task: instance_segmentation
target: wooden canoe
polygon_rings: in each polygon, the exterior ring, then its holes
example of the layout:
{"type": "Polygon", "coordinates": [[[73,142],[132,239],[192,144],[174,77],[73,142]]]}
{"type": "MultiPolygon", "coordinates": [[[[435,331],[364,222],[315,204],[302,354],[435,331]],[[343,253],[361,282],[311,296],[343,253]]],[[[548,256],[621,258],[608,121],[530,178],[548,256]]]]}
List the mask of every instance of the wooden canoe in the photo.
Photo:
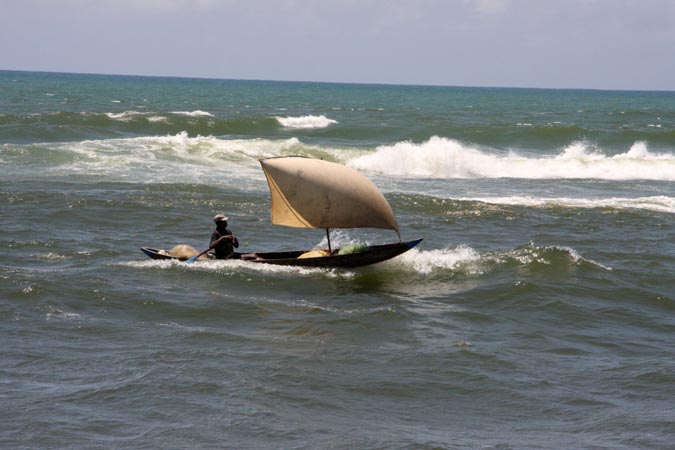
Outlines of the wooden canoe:
{"type": "MultiPolygon", "coordinates": [[[[309,250],[272,252],[235,253],[234,259],[240,259],[247,262],[292,266],[328,268],[354,268],[374,264],[391,259],[413,248],[424,239],[420,238],[411,241],[369,246],[362,248],[358,252],[340,255],[339,249],[335,249],[331,255],[306,258],[298,258],[309,250]]],[[[144,247],[140,249],[152,259],[165,260],[176,260],[180,259],[155,248],[144,247]]]]}

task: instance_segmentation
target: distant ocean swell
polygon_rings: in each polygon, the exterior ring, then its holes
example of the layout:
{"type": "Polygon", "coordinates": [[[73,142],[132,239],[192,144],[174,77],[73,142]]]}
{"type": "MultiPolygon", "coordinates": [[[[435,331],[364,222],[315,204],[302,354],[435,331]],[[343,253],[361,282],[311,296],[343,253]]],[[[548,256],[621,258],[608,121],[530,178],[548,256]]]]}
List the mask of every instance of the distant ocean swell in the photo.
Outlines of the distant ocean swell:
{"type": "Polygon", "coordinates": [[[84,112],[61,112],[21,115],[0,114],[0,136],[6,142],[27,142],[60,141],[96,136],[101,137],[112,137],[121,133],[143,135],[152,135],[175,134],[184,131],[192,136],[212,136],[257,134],[287,129],[319,129],[328,127],[339,122],[322,116],[278,117],[256,117],[236,116],[225,118],[216,117],[208,112],[197,110],[193,111],[152,112],[136,111],[108,112],[104,113],[84,112]]]}
{"type": "MultiPolygon", "coordinates": [[[[176,110],[165,112],[138,110],[104,112],[86,112],[57,111],[29,114],[0,114],[0,139],[5,142],[27,142],[64,141],[77,139],[115,137],[121,134],[141,136],[175,134],[185,131],[191,136],[219,136],[272,135],[279,132],[298,133],[330,129],[331,136],[357,141],[367,136],[375,137],[392,132],[392,126],[385,121],[370,123],[368,117],[362,117],[355,113],[348,124],[324,115],[302,115],[290,116],[248,115],[238,112],[224,116],[201,110],[176,110]]],[[[653,120],[645,120],[629,129],[599,130],[581,126],[556,122],[546,123],[532,123],[515,120],[511,123],[457,124],[450,122],[417,124],[415,132],[400,138],[423,142],[433,136],[441,136],[497,148],[514,147],[550,150],[555,148],[568,146],[573,142],[592,142],[597,145],[615,150],[637,142],[644,142],[651,147],[669,150],[675,141],[675,130],[653,120]]]]}

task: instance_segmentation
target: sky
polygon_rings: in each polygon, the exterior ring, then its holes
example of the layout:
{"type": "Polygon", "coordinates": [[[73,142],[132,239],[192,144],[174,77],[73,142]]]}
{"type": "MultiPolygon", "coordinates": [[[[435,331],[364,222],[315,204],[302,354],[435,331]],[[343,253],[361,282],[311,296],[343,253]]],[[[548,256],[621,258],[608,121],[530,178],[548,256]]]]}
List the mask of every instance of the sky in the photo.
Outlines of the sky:
{"type": "Polygon", "coordinates": [[[0,0],[0,70],[17,70],[243,79],[466,86],[664,90],[675,90],[675,0],[216,0],[0,0]]]}

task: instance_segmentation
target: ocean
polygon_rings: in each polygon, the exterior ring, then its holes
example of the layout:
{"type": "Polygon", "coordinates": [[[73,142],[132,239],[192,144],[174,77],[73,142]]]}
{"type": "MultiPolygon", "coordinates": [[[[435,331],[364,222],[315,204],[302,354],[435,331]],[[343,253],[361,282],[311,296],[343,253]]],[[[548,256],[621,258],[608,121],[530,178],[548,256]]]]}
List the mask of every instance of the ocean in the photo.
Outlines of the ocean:
{"type": "MultiPolygon", "coordinates": [[[[0,447],[9,449],[188,448],[317,449],[671,449],[675,435],[675,92],[644,92],[404,86],[89,75],[0,71],[0,406],[0,447]],[[227,261],[188,263],[149,260],[139,247],[170,248],[179,243],[207,249],[216,213],[230,215],[229,226],[245,252],[308,249],[326,246],[325,231],[271,225],[269,192],[258,159],[296,154],[338,162],[362,172],[380,188],[396,214],[403,239],[425,238],[420,246],[392,260],[360,269],[306,269],[227,261]]],[[[397,242],[392,230],[332,230],[333,245],[397,242]]]]}

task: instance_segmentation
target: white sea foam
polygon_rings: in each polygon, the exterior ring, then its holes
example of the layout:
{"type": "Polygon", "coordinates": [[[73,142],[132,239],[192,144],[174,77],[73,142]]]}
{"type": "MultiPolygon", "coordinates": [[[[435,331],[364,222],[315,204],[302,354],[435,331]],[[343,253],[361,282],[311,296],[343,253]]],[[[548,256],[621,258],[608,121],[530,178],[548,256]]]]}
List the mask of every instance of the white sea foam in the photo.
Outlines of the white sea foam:
{"type": "Polygon", "coordinates": [[[144,113],[136,111],[123,111],[125,112],[115,113],[105,113],[106,116],[114,120],[123,121],[128,121],[133,119],[133,118],[144,114],[144,113]]]}
{"type": "Polygon", "coordinates": [[[322,115],[320,116],[316,116],[306,115],[308,116],[294,117],[276,117],[277,121],[283,126],[289,128],[307,129],[318,128],[324,128],[339,122],[328,118],[322,115]]]}
{"type": "Polygon", "coordinates": [[[147,182],[195,182],[219,185],[244,181],[242,187],[250,181],[262,188],[266,185],[258,182],[264,178],[257,160],[262,158],[282,155],[288,152],[296,153],[293,149],[302,144],[295,138],[280,140],[257,139],[237,140],[227,140],[201,136],[191,137],[184,131],[176,135],[83,141],[79,142],[39,144],[50,148],[50,150],[73,154],[76,156],[66,163],[52,167],[44,174],[59,176],[79,175],[95,177],[104,177],[122,181],[147,182]],[[229,167],[225,178],[219,167],[229,167]]]}
{"type": "Polygon", "coordinates": [[[209,117],[215,117],[211,113],[199,110],[194,110],[196,111],[172,111],[171,114],[188,116],[189,117],[200,117],[204,116],[209,117]]]}
{"type": "Polygon", "coordinates": [[[421,274],[428,274],[437,270],[453,270],[462,265],[474,263],[481,259],[480,254],[473,249],[467,246],[460,246],[453,249],[443,249],[423,251],[416,248],[409,251],[401,255],[388,263],[390,265],[400,266],[414,271],[421,274]]]}
{"type": "MultiPolygon", "coordinates": [[[[42,158],[38,163],[40,172],[29,172],[36,176],[58,177],[75,175],[116,181],[202,183],[264,190],[266,185],[257,160],[262,158],[298,154],[329,159],[344,163],[364,172],[384,174],[376,183],[386,192],[400,192],[402,183],[407,185],[406,178],[484,178],[517,177],[537,179],[594,177],[619,180],[640,178],[658,180],[675,180],[675,157],[671,154],[658,154],[650,152],[644,143],[638,142],[625,153],[609,157],[584,144],[571,145],[558,155],[545,157],[519,156],[513,153],[498,155],[444,138],[434,138],[422,144],[402,143],[380,147],[376,150],[322,147],[304,144],[296,138],[275,140],[271,139],[222,139],[209,136],[189,136],[186,131],[173,135],[23,145],[5,144],[7,150],[13,149],[21,152],[0,153],[1,159],[17,158],[25,151],[27,155],[47,149],[57,162],[44,170],[42,158]],[[59,152],[67,157],[56,157],[59,152]]],[[[489,203],[519,204],[535,206],[557,205],[575,207],[611,207],[673,212],[673,196],[659,196],[632,198],[622,197],[574,199],[564,195],[530,197],[516,192],[510,197],[491,194],[482,195],[463,194],[467,200],[477,200],[489,203]]],[[[414,181],[419,186],[405,191],[429,194],[428,188],[414,181]]],[[[24,170],[32,170],[30,166],[23,165],[24,170]]]]}
{"type": "Polygon", "coordinates": [[[591,259],[585,258],[580,255],[575,249],[565,246],[555,246],[554,248],[560,249],[567,252],[570,256],[571,260],[576,264],[584,262],[591,264],[608,271],[614,271],[611,267],[600,263],[591,259]]]}
{"type": "Polygon", "coordinates": [[[511,196],[507,197],[467,197],[457,199],[464,201],[478,201],[491,204],[510,205],[534,207],[558,207],[581,208],[604,208],[650,210],[658,212],[675,213],[675,198],[664,196],[656,196],[633,198],[554,198],[523,196],[511,196]]]}
{"type": "Polygon", "coordinates": [[[133,261],[114,263],[117,265],[139,268],[144,268],[182,270],[209,272],[214,272],[222,274],[231,274],[238,273],[242,274],[247,272],[274,274],[282,276],[290,274],[294,276],[298,275],[311,276],[319,275],[323,277],[336,278],[353,278],[354,272],[347,270],[340,270],[331,269],[267,264],[253,263],[237,260],[213,260],[190,263],[172,260],[143,260],[141,261],[133,261]]]}
{"type": "Polygon", "coordinates": [[[41,259],[57,261],[65,260],[69,258],[67,256],[52,252],[46,252],[48,253],[43,253],[35,255],[36,258],[41,259]]]}
{"type": "Polygon", "coordinates": [[[82,318],[80,314],[70,312],[66,312],[56,308],[50,307],[50,311],[46,315],[46,320],[50,320],[54,318],[57,319],[77,319],[82,318]]]}
{"type": "Polygon", "coordinates": [[[319,275],[323,277],[336,278],[350,278],[354,276],[353,272],[349,271],[338,271],[334,269],[278,265],[270,264],[252,263],[238,260],[220,261],[212,261],[201,263],[197,266],[191,268],[198,270],[233,273],[234,272],[240,273],[243,271],[248,271],[256,273],[261,273],[284,275],[290,274],[294,276],[297,275],[314,276],[319,275]]]}
{"type": "Polygon", "coordinates": [[[546,265],[551,265],[552,261],[550,253],[552,252],[565,254],[571,264],[577,265],[584,263],[590,264],[608,271],[612,271],[613,269],[594,260],[583,257],[574,249],[570,247],[554,245],[550,246],[538,246],[531,242],[529,245],[516,249],[487,256],[485,260],[491,260],[500,263],[507,259],[512,258],[524,265],[528,265],[534,263],[546,265]]]}
{"type": "MultiPolygon", "coordinates": [[[[109,112],[104,114],[111,119],[123,122],[128,122],[134,119],[140,118],[144,118],[151,122],[157,123],[160,122],[168,123],[168,118],[164,116],[158,115],[154,113],[138,111],[126,111],[122,112],[115,113],[109,112]]],[[[92,113],[83,113],[86,115],[92,113]]]]}
{"type": "Polygon", "coordinates": [[[590,179],[623,180],[637,179],[675,181],[675,157],[672,153],[662,154],[651,153],[644,142],[637,142],[625,153],[610,156],[602,153],[589,144],[579,142],[571,144],[558,155],[537,157],[520,155],[514,152],[502,155],[445,138],[434,137],[423,143],[402,142],[392,145],[378,147],[375,152],[350,160],[348,164],[360,170],[376,172],[392,176],[419,178],[512,178],[535,179],[590,179]]]}

